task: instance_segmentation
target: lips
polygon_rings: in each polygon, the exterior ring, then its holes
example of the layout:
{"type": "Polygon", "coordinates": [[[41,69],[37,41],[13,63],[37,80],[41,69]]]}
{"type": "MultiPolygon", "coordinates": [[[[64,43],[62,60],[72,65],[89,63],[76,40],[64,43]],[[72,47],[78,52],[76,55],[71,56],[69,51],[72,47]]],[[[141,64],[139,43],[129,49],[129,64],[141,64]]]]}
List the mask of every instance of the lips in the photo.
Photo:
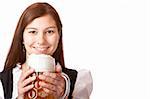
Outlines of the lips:
{"type": "Polygon", "coordinates": [[[36,51],[34,52],[41,54],[46,53],[49,47],[34,47],[32,48],[36,51]]]}

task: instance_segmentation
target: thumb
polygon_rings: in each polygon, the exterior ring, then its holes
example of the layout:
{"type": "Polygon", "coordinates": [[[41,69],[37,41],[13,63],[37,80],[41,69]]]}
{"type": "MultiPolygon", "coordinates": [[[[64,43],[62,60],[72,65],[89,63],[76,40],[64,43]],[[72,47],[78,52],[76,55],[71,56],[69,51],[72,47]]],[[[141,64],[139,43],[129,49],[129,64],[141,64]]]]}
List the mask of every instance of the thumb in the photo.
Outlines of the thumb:
{"type": "Polygon", "coordinates": [[[59,73],[63,72],[62,71],[62,69],[61,65],[57,62],[56,68],[56,72],[59,73]]]}

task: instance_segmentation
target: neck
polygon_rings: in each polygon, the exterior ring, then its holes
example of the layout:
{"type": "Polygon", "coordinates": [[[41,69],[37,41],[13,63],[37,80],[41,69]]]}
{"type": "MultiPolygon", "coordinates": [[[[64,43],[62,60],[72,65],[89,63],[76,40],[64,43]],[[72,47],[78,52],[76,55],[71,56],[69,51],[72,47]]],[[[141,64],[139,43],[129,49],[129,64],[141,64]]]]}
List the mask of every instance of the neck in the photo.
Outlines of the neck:
{"type": "Polygon", "coordinates": [[[26,65],[26,63],[22,64],[22,71],[27,71],[29,68],[30,67],[26,65]]]}

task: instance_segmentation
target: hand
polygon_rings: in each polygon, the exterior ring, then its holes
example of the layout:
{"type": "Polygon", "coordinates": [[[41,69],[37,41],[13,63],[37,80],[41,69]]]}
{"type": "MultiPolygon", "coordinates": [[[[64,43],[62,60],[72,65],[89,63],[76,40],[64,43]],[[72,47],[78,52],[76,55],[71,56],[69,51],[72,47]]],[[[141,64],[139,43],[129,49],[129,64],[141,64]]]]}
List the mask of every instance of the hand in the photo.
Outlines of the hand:
{"type": "Polygon", "coordinates": [[[36,81],[36,76],[29,77],[33,72],[34,74],[34,69],[28,68],[26,71],[22,71],[21,75],[18,82],[18,99],[23,99],[26,92],[32,89],[34,86],[35,85],[31,84],[35,79],[36,81]]]}
{"type": "Polygon", "coordinates": [[[44,73],[39,75],[39,79],[41,80],[39,83],[39,84],[43,89],[45,92],[46,93],[50,95],[56,96],[57,99],[63,95],[64,94],[65,86],[65,80],[61,75],[62,69],[60,65],[57,65],[56,68],[56,72],[55,73],[45,72],[44,73]]]}

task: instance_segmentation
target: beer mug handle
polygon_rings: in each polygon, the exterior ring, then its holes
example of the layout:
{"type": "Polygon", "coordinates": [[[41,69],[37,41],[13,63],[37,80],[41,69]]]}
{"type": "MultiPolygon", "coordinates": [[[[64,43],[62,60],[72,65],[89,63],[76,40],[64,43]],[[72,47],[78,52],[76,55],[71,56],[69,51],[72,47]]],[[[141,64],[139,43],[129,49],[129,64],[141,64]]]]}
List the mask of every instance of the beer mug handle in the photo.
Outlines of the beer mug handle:
{"type": "Polygon", "coordinates": [[[34,88],[28,92],[28,98],[31,99],[36,99],[37,97],[37,93],[38,95],[37,91],[38,90],[34,88]]]}

